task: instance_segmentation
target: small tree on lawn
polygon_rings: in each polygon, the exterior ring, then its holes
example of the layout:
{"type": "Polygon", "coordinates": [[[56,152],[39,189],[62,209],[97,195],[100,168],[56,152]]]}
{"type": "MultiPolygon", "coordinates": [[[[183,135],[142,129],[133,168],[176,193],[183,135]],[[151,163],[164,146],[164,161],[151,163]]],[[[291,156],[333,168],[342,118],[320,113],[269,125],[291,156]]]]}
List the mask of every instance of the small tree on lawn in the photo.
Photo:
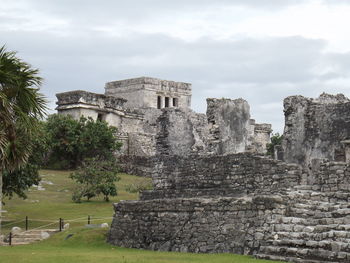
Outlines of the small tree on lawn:
{"type": "Polygon", "coordinates": [[[85,160],[78,171],[71,174],[70,178],[74,180],[78,183],[78,187],[74,191],[72,198],[74,202],[81,202],[81,198],[87,198],[88,201],[93,197],[97,196],[101,194],[104,196],[104,200],[108,202],[109,200],[109,196],[117,196],[117,190],[115,184],[120,178],[117,176],[118,170],[117,166],[114,160],[105,160],[97,158],[90,158],[85,160]]]}

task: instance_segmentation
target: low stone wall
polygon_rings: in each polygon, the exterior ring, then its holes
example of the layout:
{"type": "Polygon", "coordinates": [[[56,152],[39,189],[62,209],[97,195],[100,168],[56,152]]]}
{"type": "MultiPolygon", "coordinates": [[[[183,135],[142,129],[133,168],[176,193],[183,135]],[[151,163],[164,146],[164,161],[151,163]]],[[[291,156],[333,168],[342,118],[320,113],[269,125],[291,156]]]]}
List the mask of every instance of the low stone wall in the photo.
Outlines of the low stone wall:
{"type": "Polygon", "coordinates": [[[303,172],[299,165],[288,164],[263,156],[259,156],[247,153],[240,153],[220,156],[192,156],[189,158],[180,157],[162,158],[157,159],[158,165],[157,170],[154,170],[152,175],[154,187],[154,191],[147,191],[142,194],[142,199],[172,198],[204,196],[238,196],[244,194],[255,193],[263,193],[267,194],[282,191],[287,188],[299,185],[302,179],[303,172]]]}
{"type": "Polygon", "coordinates": [[[324,160],[314,160],[316,164],[311,174],[308,179],[308,183],[312,188],[314,190],[318,190],[324,192],[350,192],[350,167],[348,163],[342,162],[328,162],[324,160]]]}
{"type": "Polygon", "coordinates": [[[118,246],[166,251],[197,252],[211,253],[216,252],[227,252],[243,254],[253,254],[257,252],[266,235],[271,232],[270,218],[281,216],[285,211],[285,206],[281,198],[277,196],[256,196],[254,197],[206,199],[202,198],[180,199],[166,199],[147,201],[123,201],[114,205],[115,215],[108,238],[108,242],[118,246]]]}

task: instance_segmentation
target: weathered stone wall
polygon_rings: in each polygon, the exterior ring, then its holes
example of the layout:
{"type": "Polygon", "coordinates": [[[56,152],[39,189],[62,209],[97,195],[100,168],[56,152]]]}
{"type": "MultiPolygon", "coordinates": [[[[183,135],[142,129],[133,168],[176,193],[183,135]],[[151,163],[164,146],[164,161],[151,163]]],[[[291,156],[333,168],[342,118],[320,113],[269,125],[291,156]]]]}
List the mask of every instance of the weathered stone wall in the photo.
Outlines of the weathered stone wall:
{"type": "Polygon", "coordinates": [[[284,152],[284,159],[286,162],[297,163],[309,166],[314,159],[344,160],[344,150],[341,141],[350,138],[350,100],[340,94],[335,96],[326,94],[322,94],[318,99],[311,99],[300,96],[294,96],[288,97],[284,100],[285,126],[282,145],[284,152]]]}
{"type": "Polygon", "coordinates": [[[263,123],[264,124],[255,124],[254,127],[254,138],[253,145],[254,145],[253,149],[258,153],[262,153],[262,154],[266,153],[266,146],[269,142],[270,144],[270,135],[272,131],[271,124],[267,124],[263,123]]]}
{"type": "Polygon", "coordinates": [[[209,135],[209,131],[205,114],[197,114],[190,110],[172,109],[164,109],[157,120],[156,145],[158,155],[166,155],[170,156],[175,155],[186,156],[195,153],[207,153],[207,142],[209,135]]]}
{"type": "Polygon", "coordinates": [[[228,99],[218,99],[208,98],[207,101],[207,113],[206,113],[208,120],[210,132],[212,136],[212,140],[209,145],[210,151],[218,154],[244,152],[247,149],[249,140],[250,120],[250,109],[249,105],[245,100],[241,99],[232,100],[228,99]]]}
{"type": "Polygon", "coordinates": [[[191,104],[191,84],[187,83],[163,80],[146,77],[137,78],[117,81],[115,81],[106,83],[105,90],[106,95],[127,99],[126,106],[130,108],[145,108],[149,107],[153,108],[157,108],[158,95],[161,97],[161,108],[165,108],[165,97],[169,97],[169,107],[174,107],[172,103],[173,98],[177,99],[179,108],[190,108],[191,104]]]}
{"type": "Polygon", "coordinates": [[[124,201],[114,205],[116,212],[108,239],[109,243],[119,246],[167,251],[196,252],[227,252],[243,254],[252,254],[258,251],[262,240],[270,230],[269,220],[271,216],[283,213],[285,207],[278,196],[254,196],[256,197],[206,199],[202,198],[180,199],[162,199],[147,201],[124,201]]]}
{"type": "MultiPolygon", "coordinates": [[[[350,197],[349,180],[350,170],[348,164],[339,162],[320,162],[314,165],[313,178],[306,177],[301,167],[245,153],[222,156],[192,156],[188,159],[177,157],[160,159],[154,156],[153,161],[158,164],[158,168],[149,170],[154,179],[154,190],[143,193],[140,201],[124,201],[114,205],[115,213],[108,239],[109,243],[120,246],[158,250],[208,253],[225,252],[255,255],[260,258],[303,263],[338,262],[350,262],[350,212],[349,205],[350,197]]],[[[143,166],[150,165],[145,157],[143,166]]]]}
{"type": "Polygon", "coordinates": [[[119,163],[122,170],[123,171],[129,174],[145,177],[152,177],[154,176],[162,170],[162,164],[158,162],[159,157],[153,156],[146,156],[126,155],[122,155],[118,157],[118,159],[119,163]]]}
{"type": "MultiPolygon", "coordinates": [[[[198,155],[187,158],[177,156],[169,157],[163,157],[145,158],[135,157],[142,171],[148,170],[153,179],[154,191],[144,191],[141,196],[142,201],[126,201],[115,205],[116,212],[109,238],[109,242],[118,245],[131,247],[178,251],[251,253],[256,252],[270,226],[267,223],[272,214],[280,215],[284,213],[285,204],[280,197],[271,195],[284,192],[288,188],[299,184],[303,175],[302,169],[297,165],[291,165],[260,156],[245,153],[220,156],[202,156],[198,155]]],[[[135,165],[130,167],[135,170],[135,165]]],[[[140,171],[130,170],[135,173],[140,171]]]]}
{"type": "MultiPolygon", "coordinates": [[[[350,192],[350,168],[349,163],[341,162],[329,162],[325,160],[314,160],[313,165],[313,170],[308,175],[307,180],[307,184],[314,190],[323,192],[332,193],[350,192]]],[[[337,195],[333,198],[338,198],[337,195]]]]}
{"type": "Polygon", "coordinates": [[[153,171],[152,175],[154,190],[144,192],[140,198],[145,199],[170,198],[182,197],[209,196],[234,196],[243,195],[251,193],[263,193],[265,194],[274,193],[300,184],[303,175],[303,171],[298,165],[292,164],[288,164],[262,156],[258,156],[246,153],[245,153],[218,156],[192,156],[186,157],[174,156],[170,158],[158,158],[157,162],[158,164],[157,168],[153,171]]]}

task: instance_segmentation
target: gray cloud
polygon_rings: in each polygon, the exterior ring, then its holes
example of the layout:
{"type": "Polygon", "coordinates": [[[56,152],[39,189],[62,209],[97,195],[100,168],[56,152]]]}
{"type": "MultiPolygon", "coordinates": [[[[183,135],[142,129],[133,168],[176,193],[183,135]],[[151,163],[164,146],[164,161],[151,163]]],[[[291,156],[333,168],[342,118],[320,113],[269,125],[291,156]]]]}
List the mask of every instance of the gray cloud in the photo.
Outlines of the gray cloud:
{"type": "MultiPolygon", "coordinates": [[[[124,29],[133,23],[147,23],[151,20],[155,21],[161,17],[178,17],[187,12],[199,11],[213,7],[242,6],[257,9],[272,10],[306,2],[299,0],[234,0],[213,1],[209,0],[175,1],[148,0],[142,1],[131,0],[127,1],[105,1],[97,6],[96,1],[68,0],[55,1],[32,0],[23,1],[18,0],[16,8],[2,14],[0,30],[1,39],[10,49],[19,51],[19,56],[40,69],[45,81],[42,91],[51,99],[51,107],[54,107],[55,93],[76,89],[82,89],[102,93],[105,82],[120,79],[142,76],[148,76],[193,83],[193,108],[197,111],[204,112],[206,108],[205,97],[215,97],[244,98],[250,103],[253,117],[259,122],[271,122],[276,130],[282,132],[283,121],[282,102],[286,96],[298,94],[315,97],[325,90],[332,93],[341,92],[348,93],[347,84],[350,80],[350,53],[330,53],[325,51],[327,41],[316,39],[309,39],[298,36],[286,37],[263,37],[257,38],[242,36],[236,36],[230,39],[215,39],[208,37],[189,42],[165,34],[155,33],[150,34],[129,32],[120,36],[101,31],[95,30],[94,26],[115,24],[115,29],[124,29]],[[16,26],[20,28],[31,23],[33,17],[29,16],[33,10],[39,14],[59,19],[64,24],[59,31],[36,28],[10,30],[6,27],[16,26]]],[[[339,0],[331,3],[344,3],[339,0]]],[[[5,3],[0,9],[5,8],[5,3]]]]}
{"type": "Polygon", "coordinates": [[[272,122],[276,130],[281,131],[283,124],[282,101],[285,96],[298,94],[315,97],[324,90],[343,91],[343,87],[323,83],[326,73],[328,82],[343,77],[349,77],[348,55],[323,52],[326,44],[323,40],[308,39],[300,37],[258,38],[240,38],[228,40],[216,40],[205,38],[192,42],[188,42],[160,34],[146,35],[136,35],[128,37],[113,37],[99,33],[82,36],[61,36],[40,32],[0,32],[9,48],[20,51],[19,55],[40,69],[46,81],[42,91],[54,102],[56,93],[76,89],[82,89],[103,93],[104,82],[120,79],[141,76],[149,76],[193,83],[193,108],[197,111],[206,111],[205,97],[215,97],[244,98],[251,104],[252,116],[259,122],[272,122]],[[324,68],[332,68],[333,71],[317,71],[324,68]]]}

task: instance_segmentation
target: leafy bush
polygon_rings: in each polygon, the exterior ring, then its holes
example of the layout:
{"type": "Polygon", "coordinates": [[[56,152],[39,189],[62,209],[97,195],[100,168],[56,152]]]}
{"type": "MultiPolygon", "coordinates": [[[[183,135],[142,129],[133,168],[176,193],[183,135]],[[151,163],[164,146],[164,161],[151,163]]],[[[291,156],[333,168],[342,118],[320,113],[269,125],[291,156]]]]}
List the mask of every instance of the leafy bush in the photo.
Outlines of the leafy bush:
{"type": "Polygon", "coordinates": [[[113,153],[121,147],[121,143],[117,139],[116,135],[117,129],[102,121],[95,121],[91,118],[82,117],[78,120],[74,120],[71,116],[66,116],[54,114],[50,115],[45,125],[46,132],[48,136],[48,146],[50,150],[49,158],[47,164],[48,168],[70,169],[75,168],[82,164],[83,160],[87,158],[91,158],[97,156],[104,159],[113,159],[113,153]]]}
{"type": "Polygon", "coordinates": [[[109,200],[109,196],[117,196],[117,190],[115,184],[120,179],[117,174],[118,170],[115,161],[109,160],[105,160],[97,158],[89,158],[84,161],[78,171],[71,174],[70,178],[76,181],[78,185],[73,194],[72,199],[75,202],[81,202],[81,198],[87,198],[88,201],[93,197],[97,196],[101,194],[104,196],[104,200],[108,202],[109,200]]]}
{"type": "Polygon", "coordinates": [[[24,167],[11,172],[7,171],[3,172],[3,194],[11,199],[13,196],[15,194],[24,199],[27,198],[25,191],[29,189],[33,185],[38,185],[41,179],[38,172],[39,166],[33,164],[28,163],[24,167]]]}

